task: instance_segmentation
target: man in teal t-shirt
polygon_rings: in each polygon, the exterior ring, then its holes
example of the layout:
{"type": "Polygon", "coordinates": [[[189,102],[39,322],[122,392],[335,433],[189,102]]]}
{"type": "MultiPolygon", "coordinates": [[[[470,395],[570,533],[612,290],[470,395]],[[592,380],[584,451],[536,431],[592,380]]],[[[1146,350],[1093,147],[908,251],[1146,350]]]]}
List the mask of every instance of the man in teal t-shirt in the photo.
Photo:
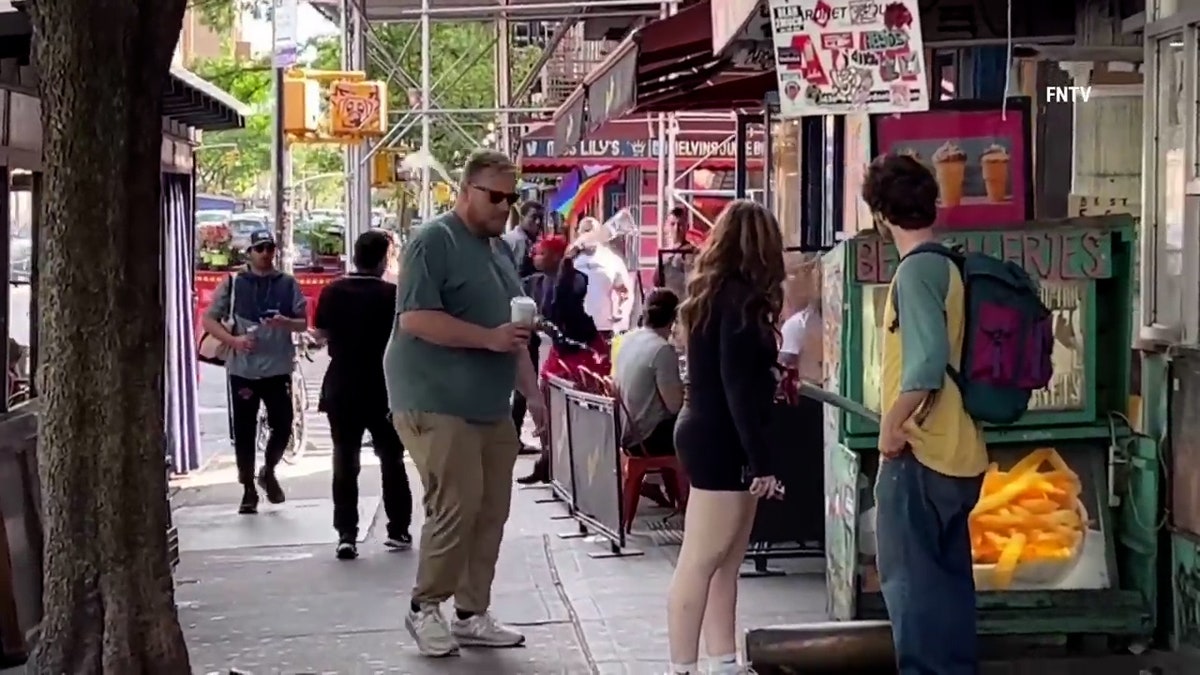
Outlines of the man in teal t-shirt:
{"type": "Polygon", "coordinates": [[[490,614],[491,586],[510,504],[514,464],[521,444],[510,416],[510,397],[515,388],[526,397],[535,420],[540,426],[545,416],[532,363],[525,356],[531,327],[511,323],[511,299],[521,294],[515,262],[508,246],[501,240],[510,207],[517,200],[515,167],[504,154],[484,151],[473,155],[465,168],[455,209],[419,227],[406,246],[397,299],[398,323],[385,355],[385,375],[395,426],[424,483],[426,518],[421,534],[419,567],[406,624],[423,655],[444,656],[457,652],[460,645],[508,647],[524,643],[524,635],[495,621],[490,614]],[[453,595],[457,616],[449,625],[439,606],[453,595]]]}

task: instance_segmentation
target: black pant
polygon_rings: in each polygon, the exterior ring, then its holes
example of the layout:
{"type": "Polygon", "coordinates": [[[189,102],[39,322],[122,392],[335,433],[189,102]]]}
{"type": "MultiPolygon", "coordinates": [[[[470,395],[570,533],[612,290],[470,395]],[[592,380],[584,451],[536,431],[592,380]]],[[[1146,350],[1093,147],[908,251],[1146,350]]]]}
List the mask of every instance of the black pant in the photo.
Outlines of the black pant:
{"type": "Polygon", "coordinates": [[[379,457],[384,507],[388,520],[388,537],[396,537],[408,533],[412,515],[412,496],[403,460],[404,448],[386,410],[381,408],[373,414],[365,412],[363,407],[345,406],[331,406],[327,412],[333,443],[333,468],[332,493],[334,504],[334,528],[343,536],[356,536],[358,532],[358,481],[361,465],[361,451],[364,432],[369,431],[373,439],[374,452],[379,457]]]}
{"type": "Polygon", "coordinates": [[[654,429],[648,437],[642,441],[641,446],[649,457],[671,456],[675,454],[674,435],[674,428],[677,420],[677,416],[671,416],[656,425],[654,429]]]}
{"type": "MultiPolygon", "coordinates": [[[[527,411],[528,405],[526,398],[521,394],[519,390],[514,390],[512,406],[512,418],[519,438],[521,433],[527,411]]],[[[528,343],[528,349],[529,357],[534,366],[535,372],[538,366],[540,345],[540,341],[535,337],[528,343]]]]}
{"type": "Polygon", "coordinates": [[[239,481],[245,485],[253,484],[256,460],[257,421],[260,404],[265,406],[270,433],[265,450],[265,468],[272,471],[282,457],[291,438],[293,419],[293,405],[291,389],[291,374],[255,379],[251,379],[230,375],[229,381],[232,409],[235,452],[239,481]]]}

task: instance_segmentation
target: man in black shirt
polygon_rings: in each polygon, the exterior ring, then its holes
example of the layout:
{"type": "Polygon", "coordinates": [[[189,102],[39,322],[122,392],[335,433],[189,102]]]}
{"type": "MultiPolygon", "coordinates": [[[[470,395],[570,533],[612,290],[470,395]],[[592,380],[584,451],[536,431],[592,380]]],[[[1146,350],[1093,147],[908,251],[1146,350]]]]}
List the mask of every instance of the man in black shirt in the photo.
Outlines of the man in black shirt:
{"type": "Polygon", "coordinates": [[[384,506],[388,521],[386,547],[401,551],[411,547],[412,496],[404,464],[404,448],[391,422],[383,368],[383,355],[395,324],[396,285],[382,280],[392,240],[386,232],[374,230],[363,233],[355,242],[353,258],[356,271],[328,285],[321,293],[315,319],[318,338],[327,341],[331,360],[323,382],[319,408],[328,415],[333,442],[333,477],[334,525],[340,537],[336,552],[339,559],[357,558],[358,513],[358,480],[363,433],[369,431],[380,463],[384,506]]]}
{"type": "MultiPolygon", "coordinates": [[[[517,226],[503,236],[504,241],[508,244],[518,265],[518,275],[523,281],[539,272],[534,262],[534,250],[543,237],[545,230],[545,208],[537,201],[525,201],[519,208],[517,212],[519,219],[517,226]]],[[[527,401],[519,391],[514,391],[512,405],[512,418],[519,437],[522,430],[527,410],[527,401]]],[[[533,361],[536,372],[539,360],[540,339],[536,331],[531,337],[528,344],[529,358],[533,361]]],[[[522,445],[521,454],[533,454],[541,451],[522,445]]]]}

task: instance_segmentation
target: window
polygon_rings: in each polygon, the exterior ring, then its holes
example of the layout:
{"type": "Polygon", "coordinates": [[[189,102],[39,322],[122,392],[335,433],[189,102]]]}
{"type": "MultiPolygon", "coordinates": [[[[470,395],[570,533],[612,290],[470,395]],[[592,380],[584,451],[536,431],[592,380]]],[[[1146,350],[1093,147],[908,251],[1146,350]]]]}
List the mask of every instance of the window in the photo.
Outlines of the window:
{"type": "Polygon", "coordinates": [[[1181,4],[1180,0],[1151,0],[1153,11],[1152,17],[1154,21],[1165,19],[1170,17],[1177,13],[1181,4]]]}
{"type": "Polygon", "coordinates": [[[36,252],[37,248],[35,193],[40,194],[40,176],[18,169],[13,169],[7,173],[8,229],[7,238],[9,277],[7,291],[7,333],[4,338],[5,365],[3,387],[5,394],[5,410],[20,405],[33,397],[32,374],[36,366],[36,280],[36,252]]]}
{"type": "Polygon", "coordinates": [[[1157,46],[1157,76],[1159,96],[1156,113],[1157,140],[1154,155],[1157,186],[1151,235],[1154,241],[1155,261],[1155,287],[1149,322],[1166,326],[1179,326],[1182,316],[1181,281],[1183,270],[1185,163],[1185,124],[1187,102],[1184,95],[1183,40],[1181,34],[1159,40],[1157,46]]]}
{"type": "Polygon", "coordinates": [[[931,97],[941,101],[952,100],[958,97],[957,87],[958,75],[958,50],[933,50],[931,73],[931,97]]]}
{"type": "Polygon", "coordinates": [[[781,120],[772,123],[770,136],[772,165],[769,169],[771,180],[770,190],[771,200],[770,207],[775,214],[783,230],[784,246],[800,246],[800,226],[803,216],[801,208],[803,186],[801,180],[801,124],[799,120],[781,120]]]}

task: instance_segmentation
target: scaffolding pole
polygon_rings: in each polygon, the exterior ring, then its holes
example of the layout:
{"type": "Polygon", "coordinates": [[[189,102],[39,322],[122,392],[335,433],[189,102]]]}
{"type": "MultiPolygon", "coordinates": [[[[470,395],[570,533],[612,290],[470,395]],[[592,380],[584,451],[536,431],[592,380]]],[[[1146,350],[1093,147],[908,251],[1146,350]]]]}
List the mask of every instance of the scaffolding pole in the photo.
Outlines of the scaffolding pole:
{"type": "MultiPolygon", "coordinates": [[[[505,109],[511,106],[512,85],[510,79],[511,68],[510,55],[510,37],[509,22],[507,13],[501,13],[495,23],[496,35],[496,49],[495,80],[496,88],[495,103],[498,108],[505,109]]],[[[495,134],[498,149],[507,154],[512,153],[514,146],[511,139],[510,116],[507,112],[501,112],[497,114],[495,134]]],[[[502,0],[505,5],[509,4],[507,0],[502,0]]]]}
{"type": "MultiPolygon", "coordinates": [[[[431,55],[431,33],[430,0],[422,0],[420,21],[421,65],[420,81],[421,87],[419,106],[421,130],[421,149],[427,158],[432,151],[430,106],[432,90],[431,55]]],[[[429,161],[423,161],[420,170],[420,187],[419,210],[422,223],[429,221],[433,215],[431,180],[431,166],[429,161]]]]}
{"type": "MultiPolygon", "coordinates": [[[[274,114],[272,140],[272,189],[271,212],[274,223],[274,234],[279,250],[279,267],[286,273],[292,273],[294,267],[295,255],[293,223],[289,211],[288,179],[291,171],[289,150],[286,135],[284,109],[284,88],[285,68],[273,63],[274,114]]],[[[278,49],[278,31],[277,18],[272,16],[273,49],[278,49]]],[[[271,59],[276,60],[275,53],[271,59]]]]}
{"type": "MultiPolygon", "coordinates": [[[[371,193],[369,167],[364,165],[363,159],[367,150],[366,141],[347,146],[344,152],[344,167],[347,177],[345,195],[345,250],[350,251],[357,237],[371,227],[371,193]]],[[[364,71],[366,67],[365,20],[360,6],[353,0],[342,0],[340,17],[342,25],[342,69],[348,71],[364,71]]],[[[352,265],[351,256],[346,255],[347,270],[352,265]]]]}

